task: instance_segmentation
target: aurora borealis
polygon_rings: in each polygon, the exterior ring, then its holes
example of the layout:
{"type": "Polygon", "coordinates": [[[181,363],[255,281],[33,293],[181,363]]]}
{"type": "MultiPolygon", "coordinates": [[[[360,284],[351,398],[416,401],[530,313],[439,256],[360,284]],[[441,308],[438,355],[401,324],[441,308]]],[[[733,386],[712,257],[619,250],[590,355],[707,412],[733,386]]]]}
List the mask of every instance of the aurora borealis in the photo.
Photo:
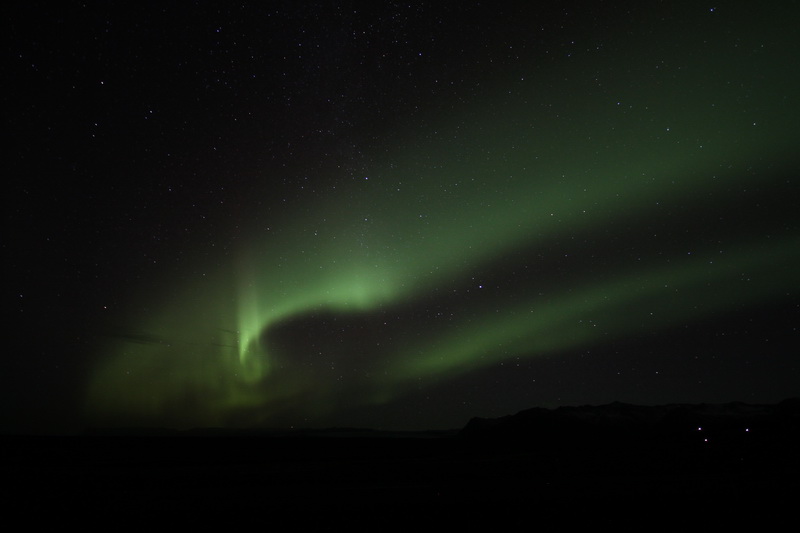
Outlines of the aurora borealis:
{"type": "MultiPolygon", "coordinates": [[[[38,324],[50,322],[72,348],[20,341],[15,352],[38,361],[13,367],[22,384],[61,383],[53,389],[84,423],[128,426],[305,426],[354,425],[390,428],[457,427],[473,416],[498,416],[532,406],[606,402],[775,401],[796,392],[800,379],[796,358],[800,254],[796,126],[798,122],[797,9],[745,4],[641,3],[599,7],[583,2],[555,3],[549,7],[459,5],[451,8],[316,4],[308,9],[249,6],[190,14],[149,10],[135,16],[76,7],[18,33],[17,68],[40,100],[26,95],[11,123],[23,131],[15,167],[21,200],[10,208],[12,227],[25,228],[15,241],[19,331],[39,334],[38,324]],[[69,44],[72,73],[47,54],[46,28],[77,22],[104,37],[69,44]]],[[[49,405],[19,384],[5,388],[41,413],[49,405]]]]}

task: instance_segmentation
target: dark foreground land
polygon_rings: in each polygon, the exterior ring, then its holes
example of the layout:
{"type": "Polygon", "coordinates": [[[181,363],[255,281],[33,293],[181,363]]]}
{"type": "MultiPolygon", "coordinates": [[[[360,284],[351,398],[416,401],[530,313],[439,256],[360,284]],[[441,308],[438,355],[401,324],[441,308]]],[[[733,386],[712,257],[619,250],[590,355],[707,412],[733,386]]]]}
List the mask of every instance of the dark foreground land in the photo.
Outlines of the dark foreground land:
{"type": "Polygon", "coordinates": [[[79,436],[46,437],[2,436],[2,473],[6,511],[26,516],[30,523],[42,520],[102,522],[112,526],[132,523],[273,526],[281,524],[329,526],[342,525],[357,529],[381,530],[401,526],[539,528],[550,530],[571,524],[636,528],[645,531],[698,530],[726,525],[769,527],[771,531],[795,530],[800,509],[800,399],[769,406],[740,404],[645,407],[614,403],[606,406],[530,410],[495,420],[473,419],[462,431],[421,433],[386,433],[363,430],[272,432],[191,431],[187,432],[93,432],[79,436]]]}

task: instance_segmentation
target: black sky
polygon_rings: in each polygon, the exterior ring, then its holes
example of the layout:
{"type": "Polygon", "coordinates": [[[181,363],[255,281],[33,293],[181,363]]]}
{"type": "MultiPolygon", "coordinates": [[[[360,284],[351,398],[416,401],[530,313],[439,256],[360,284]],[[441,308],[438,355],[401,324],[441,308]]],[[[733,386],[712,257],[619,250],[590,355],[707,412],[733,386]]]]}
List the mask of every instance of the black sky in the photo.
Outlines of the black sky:
{"type": "Polygon", "coordinates": [[[798,161],[794,131],[798,117],[797,8],[780,3],[631,2],[389,3],[190,2],[184,3],[32,2],[5,8],[8,74],[5,101],[8,146],[5,251],[9,318],[2,367],[2,425],[6,431],[64,431],[90,424],[202,425],[353,425],[393,428],[457,427],[473,416],[501,416],[529,407],[624,401],[643,403],[744,401],[775,402],[798,392],[798,161]],[[538,315],[529,324],[520,318],[522,308],[538,315]],[[250,315],[242,311],[244,304],[264,307],[250,315]]]}

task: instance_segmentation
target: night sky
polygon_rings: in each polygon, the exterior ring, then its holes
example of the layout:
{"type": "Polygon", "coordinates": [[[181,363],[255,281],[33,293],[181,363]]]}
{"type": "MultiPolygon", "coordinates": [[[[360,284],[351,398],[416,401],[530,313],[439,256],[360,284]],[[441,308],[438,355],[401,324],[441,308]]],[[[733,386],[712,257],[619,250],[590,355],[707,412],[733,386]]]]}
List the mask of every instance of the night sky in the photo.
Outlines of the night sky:
{"type": "Polygon", "coordinates": [[[167,2],[29,2],[4,9],[7,39],[5,232],[7,339],[0,370],[3,431],[72,431],[95,426],[457,428],[474,416],[496,417],[532,407],[610,403],[776,402],[800,394],[800,198],[798,132],[800,121],[800,6],[790,2],[551,2],[167,2]]]}

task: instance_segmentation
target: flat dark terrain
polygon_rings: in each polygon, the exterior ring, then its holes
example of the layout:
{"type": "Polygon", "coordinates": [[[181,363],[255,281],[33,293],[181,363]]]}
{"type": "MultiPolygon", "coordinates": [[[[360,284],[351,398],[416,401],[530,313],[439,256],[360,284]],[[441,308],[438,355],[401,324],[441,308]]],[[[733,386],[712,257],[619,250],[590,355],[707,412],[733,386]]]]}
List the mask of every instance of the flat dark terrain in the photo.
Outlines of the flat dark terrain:
{"type": "Polygon", "coordinates": [[[273,432],[211,431],[95,431],[79,436],[3,436],[2,473],[8,510],[43,519],[100,521],[112,524],[145,521],[208,524],[274,524],[273,520],[322,525],[344,524],[361,529],[430,523],[446,526],[492,525],[525,527],[576,524],[638,527],[647,530],[681,530],[734,524],[790,529],[796,518],[800,481],[797,454],[800,443],[797,399],[770,406],[745,405],[640,407],[622,404],[550,410],[534,409],[496,420],[475,419],[459,432],[390,433],[356,430],[273,432]]]}

